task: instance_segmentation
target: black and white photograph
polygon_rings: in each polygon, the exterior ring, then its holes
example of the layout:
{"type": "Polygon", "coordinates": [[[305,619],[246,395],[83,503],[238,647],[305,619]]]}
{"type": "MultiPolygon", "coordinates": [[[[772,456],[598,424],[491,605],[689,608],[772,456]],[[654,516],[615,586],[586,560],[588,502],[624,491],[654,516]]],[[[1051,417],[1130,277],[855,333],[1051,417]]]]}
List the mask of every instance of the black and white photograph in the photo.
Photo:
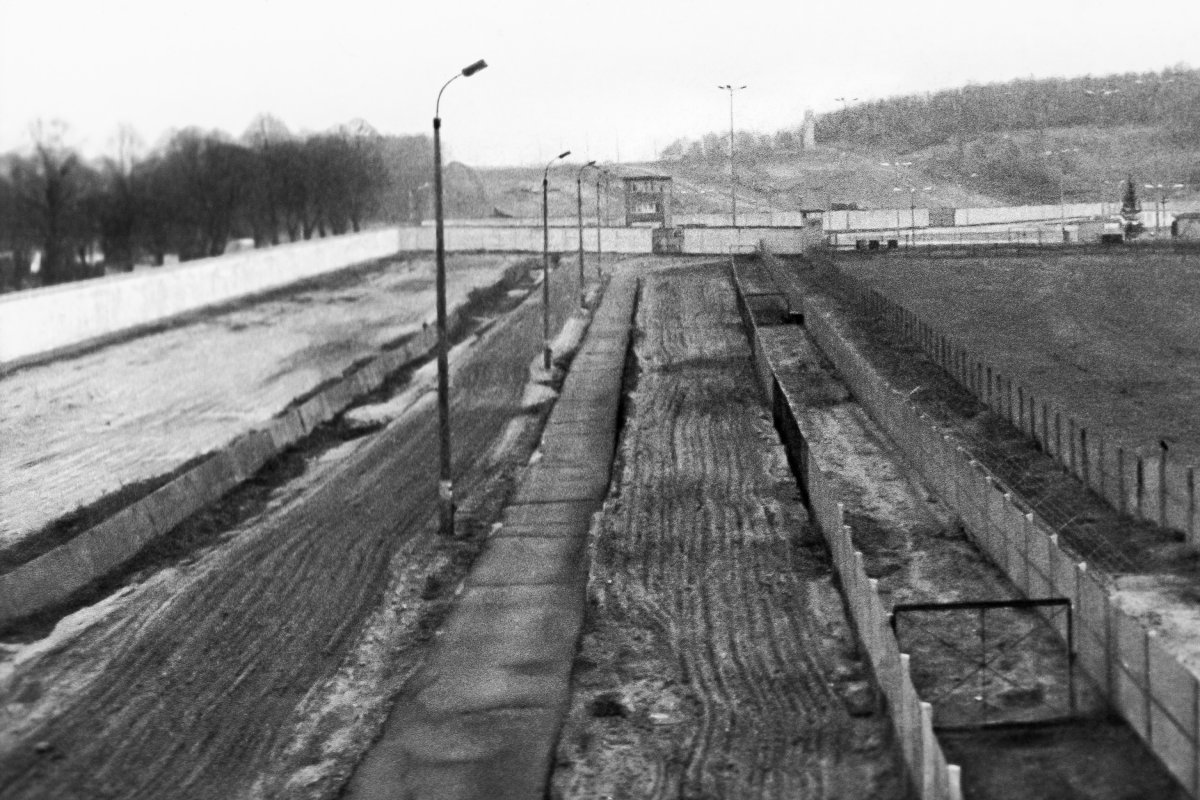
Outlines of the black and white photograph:
{"type": "Polygon", "coordinates": [[[301,0],[0,0],[0,800],[1200,800],[1200,4],[1196,0],[792,3],[301,0]]]}

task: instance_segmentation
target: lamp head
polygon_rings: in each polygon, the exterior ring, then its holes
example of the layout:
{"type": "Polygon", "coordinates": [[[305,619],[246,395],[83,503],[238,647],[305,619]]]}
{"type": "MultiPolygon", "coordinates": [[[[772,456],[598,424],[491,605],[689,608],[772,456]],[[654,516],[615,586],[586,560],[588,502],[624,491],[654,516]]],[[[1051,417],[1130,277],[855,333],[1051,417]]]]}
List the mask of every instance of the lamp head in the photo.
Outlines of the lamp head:
{"type": "Polygon", "coordinates": [[[483,58],[463,68],[461,72],[464,77],[469,77],[487,67],[487,63],[483,58]]]}
{"type": "Polygon", "coordinates": [[[557,156],[557,159],[562,159],[571,154],[571,150],[567,150],[557,156]]]}

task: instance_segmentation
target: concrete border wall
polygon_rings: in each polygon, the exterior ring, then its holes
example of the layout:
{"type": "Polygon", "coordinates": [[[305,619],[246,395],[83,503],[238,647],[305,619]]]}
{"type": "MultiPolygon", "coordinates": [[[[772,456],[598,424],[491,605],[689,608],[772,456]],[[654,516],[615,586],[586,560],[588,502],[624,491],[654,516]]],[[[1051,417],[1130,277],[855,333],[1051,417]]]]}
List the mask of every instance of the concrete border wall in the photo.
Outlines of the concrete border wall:
{"type": "Polygon", "coordinates": [[[160,321],[207,306],[394,254],[398,248],[395,228],[247,251],[150,270],[10,294],[0,297],[0,365],[71,346],[131,328],[160,321]]]}
{"type": "Polygon", "coordinates": [[[845,524],[844,508],[819,462],[804,442],[789,399],[779,383],[762,349],[756,324],[745,300],[745,292],[732,261],[731,272],[739,310],[752,344],[757,376],[793,465],[799,465],[800,476],[808,495],[813,515],[830,548],[844,599],[861,644],[865,648],[878,685],[887,701],[891,722],[913,787],[921,800],[962,800],[960,767],[948,763],[933,730],[933,705],[920,700],[912,681],[908,654],[901,653],[878,590],[878,581],[866,575],[862,554],[853,547],[852,529],[845,524]]]}
{"type": "MultiPolygon", "coordinates": [[[[543,248],[543,226],[506,224],[493,226],[446,225],[445,230],[445,247],[449,252],[475,251],[524,252],[541,252],[543,248]]],[[[651,252],[652,228],[605,227],[601,229],[601,249],[603,253],[638,254],[651,252]]],[[[435,247],[436,228],[427,226],[399,228],[399,250],[404,251],[433,251],[435,247]]],[[[548,227],[549,248],[550,252],[577,252],[579,245],[578,228],[574,225],[567,227],[548,227]]],[[[596,228],[584,225],[583,236],[584,252],[596,252],[596,228]]]]}
{"type": "MultiPolygon", "coordinates": [[[[11,365],[217,304],[402,252],[433,252],[436,232],[432,227],[414,226],[386,229],[248,251],[156,269],[0,296],[0,366],[11,365]]],[[[542,227],[531,227],[446,227],[446,247],[451,251],[542,252],[542,227]]],[[[604,254],[650,254],[652,233],[650,228],[602,228],[600,245],[604,254]]],[[[579,242],[577,228],[550,228],[550,251],[577,252],[579,242]]],[[[584,250],[596,252],[596,228],[584,228],[584,250]]]]}
{"type": "Polygon", "coordinates": [[[754,251],[765,245],[775,252],[790,254],[801,254],[824,240],[819,230],[806,228],[756,227],[709,227],[705,228],[682,228],[683,236],[682,252],[686,254],[707,255],[728,255],[732,249],[736,252],[754,251]]]}
{"type": "MultiPolygon", "coordinates": [[[[243,433],[155,491],[65,543],[0,575],[0,623],[22,618],[70,599],[71,595],[128,562],[150,542],[170,532],[175,526],[254,475],[270,460],[346,409],[357,399],[379,388],[391,375],[430,354],[437,344],[436,330],[431,325],[398,349],[387,351],[347,373],[302,402],[286,409],[260,428],[243,433]]],[[[511,287],[525,275],[525,264],[511,264],[499,284],[511,287]]],[[[450,310],[447,328],[452,329],[463,319],[461,306],[450,310]]]]}
{"type": "MultiPolygon", "coordinates": [[[[436,344],[436,331],[431,327],[402,347],[383,354],[298,405],[289,408],[262,427],[239,436],[157,490],[67,542],[0,576],[0,623],[18,619],[66,601],[73,594],[129,561],[144,547],[255,474],[268,461],[344,410],[357,398],[379,388],[389,375],[429,353],[436,344]]],[[[451,312],[451,325],[455,324],[460,312],[451,312]]]]}
{"type": "Polygon", "coordinates": [[[805,323],[815,342],[831,361],[858,400],[920,472],[930,486],[962,515],[966,529],[978,546],[1029,597],[1063,597],[1070,600],[1074,614],[1078,663],[1191,796],[1200,796],[1200,681],[1142,623],[1113,603],[1103,578],[1089,571],[1086,563],[1075,563],[1060,545],[1054,530],[1037,515],[1017,505],[1010,490],[882,377],[840,330],[831,312],[811,300],[806,301],[805,323]]]}
{"type": "Polygon", "coordinates": [[[864,282],[842,272],[843,277],[855,288],[855,302],[865,311],[881,319],[906,343],[917,346],[984,404],[1038,442],[1067,471],[1104,498],[1118,511],[1184,533],[1190,543],[1200,542],[1200,510],[1197,505],[1196,468],[1172,456],[1169,449],[1160,445],[1138,446],[1078,414],[1059,401],[1035,394],[1017,376],[1003,373],[998,367],[969,350],[961,340],[944,332],[864,282]]]}
{"type": "MultiPolygon", "coordinates": [[[[998,207],[954,208],[954,226],[989,225],[1035,222],[1056,222],[1064,217],[1068,219],[1112,216],[1120,213],[1120,201],[1102,203],[1077,203],[998,207]]],[[[929,227],[929,209],[892,208],[851,211],[825,211],[823,225],[825,232],[867,230],[882,231],[929,227]]],[[[1193,201],[1168,200],[1165,216],[1161,211],[1158,220],[1167,229],[1176,214],[1200,209],[1200,203],[1193,201]]],[[[1150,229],[1155,225],[1155,198],[1144,197],[1140,220],[1150,229]]]]}

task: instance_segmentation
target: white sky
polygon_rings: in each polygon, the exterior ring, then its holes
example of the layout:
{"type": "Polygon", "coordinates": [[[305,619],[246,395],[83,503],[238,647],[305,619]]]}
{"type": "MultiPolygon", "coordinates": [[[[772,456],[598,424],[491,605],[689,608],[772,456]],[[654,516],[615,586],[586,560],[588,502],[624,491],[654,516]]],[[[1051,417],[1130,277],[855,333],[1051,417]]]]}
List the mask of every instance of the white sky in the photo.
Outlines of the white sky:
{"type": "Polygon", "coordinates": [[[830,111],[840,96],[867,98],[1009,79],[1153,70],[1181,62],[1200,67],[1200,0],[1152,0],[1146,3],[1070,0],[942,0],[813,2],[765,0],[711,3],[700,0],[606,0],[548,3],[531,0],[286,0],[0,0],[0,152],[27,146],[32,120],[61,118],[71,126],[75,144],[91,155],[107,152],[118,123],[131,123],[151,145],[170,129],[194,125],[240,134],[259,111],[277,115],[294,130],[318,130],[360,116],[385,133],[429,132],[438,88],[460,68],[482,56],[490,68],[451,86],[443,97],[444,140],[452,158],[479,165],[544,162],[565,148],[585,159],[643,160],[675,138],[728,129],[728,95],[717,84],[748,84],[734,102],[738,129],[769,131],[798,124],[806,107],[830,111]]]}

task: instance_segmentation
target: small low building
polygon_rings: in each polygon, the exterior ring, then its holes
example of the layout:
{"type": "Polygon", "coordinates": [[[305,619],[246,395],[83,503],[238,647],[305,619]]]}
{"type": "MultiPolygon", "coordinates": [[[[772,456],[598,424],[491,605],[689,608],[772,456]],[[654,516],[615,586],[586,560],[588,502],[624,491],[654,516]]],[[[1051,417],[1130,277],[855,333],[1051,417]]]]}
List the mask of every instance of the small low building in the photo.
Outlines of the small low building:
{"type": "Polygon", "coordinates": [[[1200,241],[1200,213],[1194,212],[1188,212],[1176,215],[1171,227],[1171,234],[1173,238],[1183,239],[1191,241],[1200,241]]]}
{"type": "Polygon", "coordinates": [[[650,223],[665,228],[672,228],[671,211],[673,195],[672,177],[667,176],[645,174],[622,177],[624,186],[626,226],[650,223]]]}

